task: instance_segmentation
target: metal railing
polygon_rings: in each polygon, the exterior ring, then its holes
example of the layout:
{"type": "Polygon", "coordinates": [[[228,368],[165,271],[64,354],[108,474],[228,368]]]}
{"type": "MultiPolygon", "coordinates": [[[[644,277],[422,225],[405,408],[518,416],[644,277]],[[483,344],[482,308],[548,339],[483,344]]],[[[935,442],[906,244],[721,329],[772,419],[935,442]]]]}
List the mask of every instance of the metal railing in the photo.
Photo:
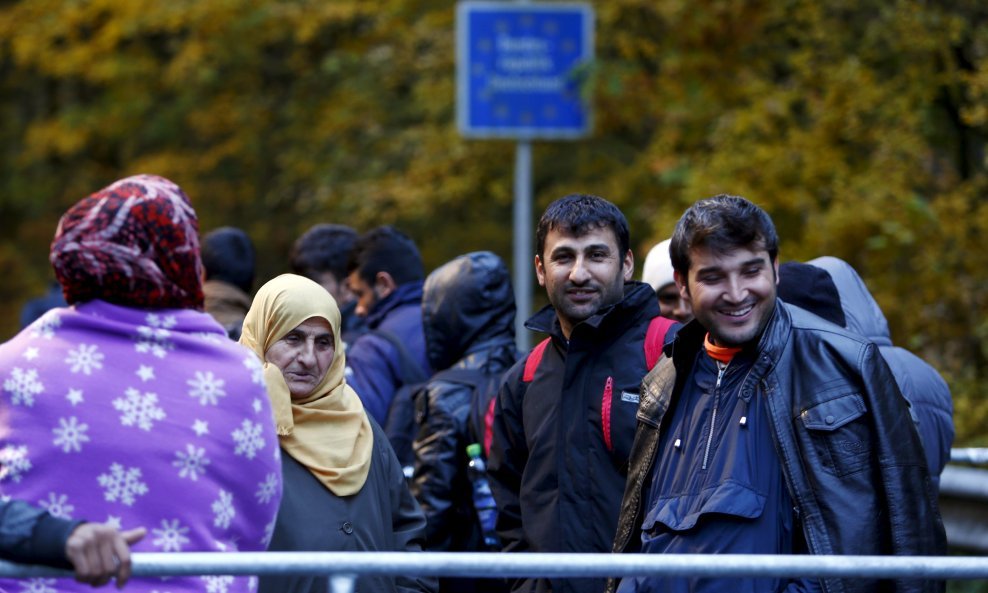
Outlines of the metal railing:
{"type": "MultiPolygon", "coordinates": [[[[316,575],[329,577],[333,593],[351,593],[358,575],[495,577],[615,577],[634,576],[651,577],[685,575],[713,578],[732,577],[849,577],[911,579],[961,580],[988,579],[988,557],[958,556],[939,557],[861,556],[659,554],[546,554],[352,552],[343,553],[321,552],[194,552],[190,553],[134,553],[133,558],[134,577],[214,575],[316,575]]],[[[26,578],[72,576],[69,571],[0,561],[0,577],[26,578]]]]}
{"type": "Polygon", "coordinates": [[[952,448],[950,461],[956,463],[984,464],[988,464],[988,448],[952,448]]]}

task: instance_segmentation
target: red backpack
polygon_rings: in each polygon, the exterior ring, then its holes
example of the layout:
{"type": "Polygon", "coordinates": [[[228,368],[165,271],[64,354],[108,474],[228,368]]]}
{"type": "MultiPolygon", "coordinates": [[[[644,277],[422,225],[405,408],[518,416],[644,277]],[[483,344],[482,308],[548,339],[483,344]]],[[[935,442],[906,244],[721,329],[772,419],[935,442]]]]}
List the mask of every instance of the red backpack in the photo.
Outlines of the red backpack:
{"type": "MultiPolygon", "coordinates": [[[[647,329],[643,346],[648,370],[653,369],[662,354],[662,350],[668,331],[676,322],[664,317],[658,316],[652,318],[647,329]]],[[[522,378],[523,382],[530,383],[534,378],[537,369],[552,338],[545,338],[530,351],[527,357],[522,378]]],[[[612,393],[612,379],[609,378],[605,387],[604,398],[602,404],[602,419],[605,443],[608,449],[612,451],[612,443],[610,433],[610,408],[612,393]]],[[[491,398],[485,418],[485,434],[484,443],[485,455],[489,452],[495,403],[496,398],[491,398]]]]}

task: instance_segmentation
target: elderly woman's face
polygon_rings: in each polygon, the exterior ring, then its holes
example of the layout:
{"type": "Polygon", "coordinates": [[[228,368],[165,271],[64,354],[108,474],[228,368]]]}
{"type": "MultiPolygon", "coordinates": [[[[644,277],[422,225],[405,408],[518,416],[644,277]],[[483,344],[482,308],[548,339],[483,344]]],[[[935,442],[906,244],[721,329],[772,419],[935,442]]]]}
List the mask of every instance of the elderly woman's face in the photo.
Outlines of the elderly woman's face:
{"type": "Polygon", "coordinates": [[[333,333],[328,321],[320,317],[312,317],[299,325],[273,344],[265,353],[265,360],[279,368],[282,372],[293,400],[304,399],[310,395],[324,378],[332,363],[335,355],[335,345],[333,333]]]}

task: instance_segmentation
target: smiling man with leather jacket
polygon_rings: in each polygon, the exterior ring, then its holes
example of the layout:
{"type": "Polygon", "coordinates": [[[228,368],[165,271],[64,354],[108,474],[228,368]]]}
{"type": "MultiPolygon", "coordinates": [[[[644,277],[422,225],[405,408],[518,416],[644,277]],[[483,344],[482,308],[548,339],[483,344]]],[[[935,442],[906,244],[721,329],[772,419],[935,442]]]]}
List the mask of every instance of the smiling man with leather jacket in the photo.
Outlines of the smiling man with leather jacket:
{"type": "MultiPolygon", "coordinates": [[[[764,211],[741,197],[719,196],[695,203],[678,222],[670,250],[681,294],[690,301],[696,318],[678,333],[667,355],[644,379],[635,442],[613,550],[652,553],[735,553],[853,555],[942,555],[946,549],[943,527],[920,442],[905,401],[875,344],[777,299],[778,241],[773,223],[764,211]]],[[[678,593],[727,590],[747,592],[818,591],[939,591],[944,585],[935,581],[753,577],[733,580],[686,577],[628,578],[608,585],[621,593],[659,591],[678,593]]]]}

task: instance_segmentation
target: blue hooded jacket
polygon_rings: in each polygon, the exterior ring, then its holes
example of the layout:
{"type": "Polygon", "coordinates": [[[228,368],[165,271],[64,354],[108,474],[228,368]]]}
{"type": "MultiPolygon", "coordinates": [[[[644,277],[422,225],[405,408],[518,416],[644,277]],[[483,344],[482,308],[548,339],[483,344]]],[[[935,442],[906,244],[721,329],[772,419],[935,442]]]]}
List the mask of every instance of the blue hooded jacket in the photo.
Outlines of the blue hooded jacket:
{"type": "Polygon", "coordinates": [[[400,353],[393,344],[372,330],[388,331],[404,344],[408,352],[420,366],[425,376],[431,376],[432,372],[426,354],[421,305],[423,290],[423,281],[415,281],[400,285],[389,295],[375,304],[367,318],[367,326],[371,331],[358,337],[347,351],[347,381],[359,396],[367,412],[383,426],[386,422],[390,405],[398,389],[403,385],[400,353]]]}

